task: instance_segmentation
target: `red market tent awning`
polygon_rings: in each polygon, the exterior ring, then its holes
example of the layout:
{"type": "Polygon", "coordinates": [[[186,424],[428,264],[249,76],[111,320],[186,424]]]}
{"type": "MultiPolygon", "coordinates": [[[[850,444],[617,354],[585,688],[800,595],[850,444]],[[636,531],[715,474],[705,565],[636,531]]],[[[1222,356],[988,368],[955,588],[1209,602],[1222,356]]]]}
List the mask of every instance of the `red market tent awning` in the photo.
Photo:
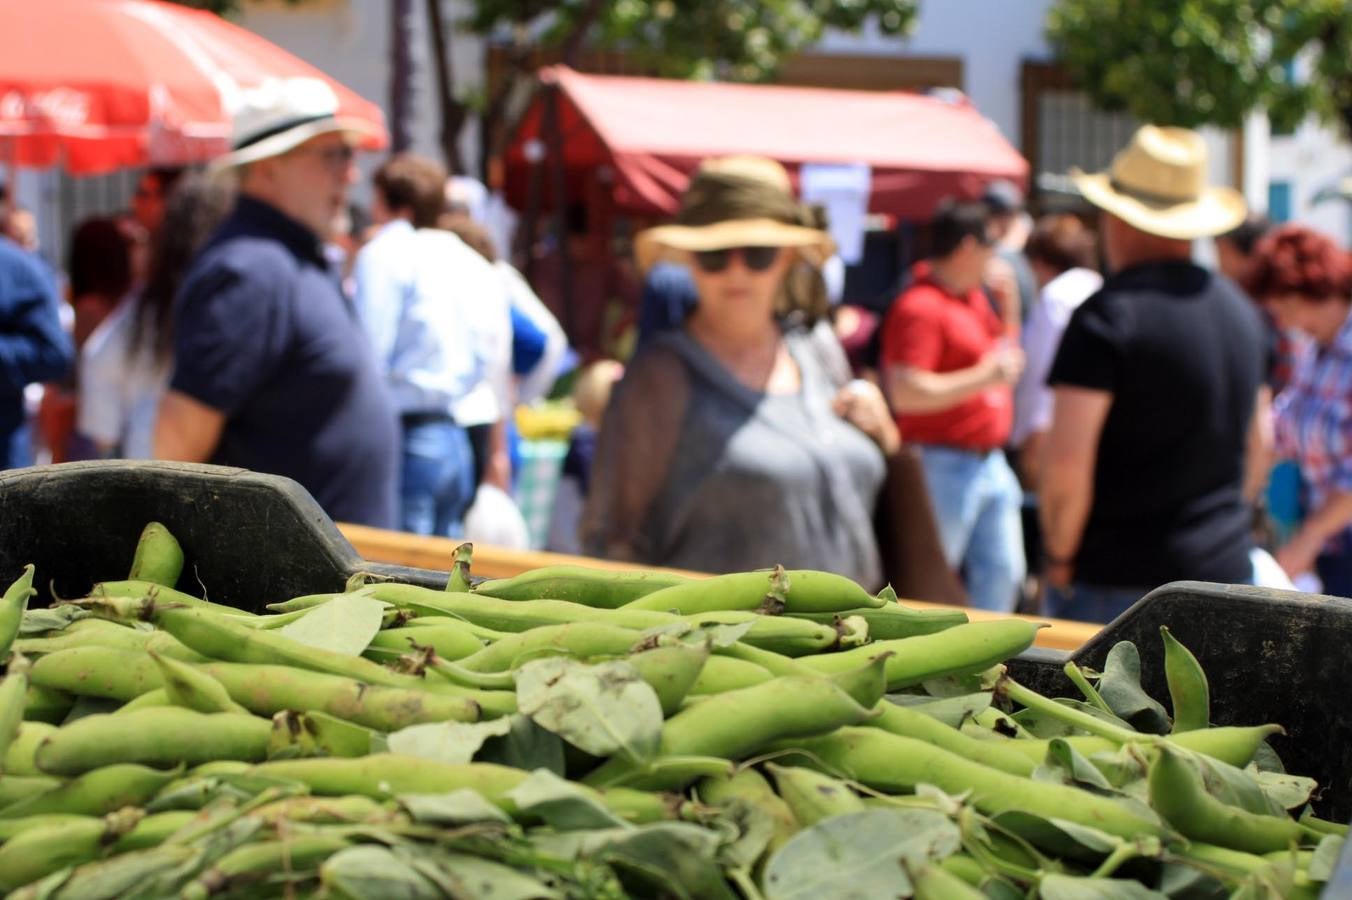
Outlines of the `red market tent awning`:
{"type": "MultiPolygon", "coordinates": [[[[871,212],[891,214],[901,220],[924,221],[944,196],[977,197],[988,182],[1001,177],[1025,185],[1030,167],[993,124],[968,104],[901,92],[875,92],[585,75],[559,65],[541,71],[543,82],[558,85],[564,162],[568,171],[570,202],[585,201],[583,179],[599,167],[609,168],[613,202],[619,210],[638,215],[670,215],[676,210],[680,193],[702,158],[727,154],[758,154],[780,160],[795,178],[802,163],[866,163],[872,168],[871,212]]],[[[525,208],[531,160],[548,153],[549,135],[543,133],[544,107],[550,92],[542,91],[524,118],[506,154],[508,194],[518,208],[525,208]]]]}
{"type": "MultiPolygon", "coordinates": [[[[311,76],[325,79],[338,95],[341,114],[366,120],[385,134],[384,116],[378,107],[324,75],[314,67],[259,36],[207,12],[153,0],[8,0],[0,4],[0,164],[40,167],[62,164],[74,174],[94,174],[131,166],[192,163],[207,160],[229,149],[231,98],[269,77],[311,76]]],[[[386,145],[388,138],[376,138],[372,148],[386,145]]]]}

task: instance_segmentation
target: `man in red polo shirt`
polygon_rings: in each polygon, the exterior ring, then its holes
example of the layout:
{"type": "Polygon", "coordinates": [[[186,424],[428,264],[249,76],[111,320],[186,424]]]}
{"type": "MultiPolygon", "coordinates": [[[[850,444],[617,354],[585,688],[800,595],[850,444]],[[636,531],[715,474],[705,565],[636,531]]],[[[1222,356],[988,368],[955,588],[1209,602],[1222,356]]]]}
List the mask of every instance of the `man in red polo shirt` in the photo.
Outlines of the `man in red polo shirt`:
{"type": "Polygon", "coordinates": [[[1023,370],[1023,355],[981,286],[994,250],[987,232],[988,211],[983,204],[944,202],[932,220],[932,257],[915,265],[913,282],[894,302],[885,323],[882,341],[882,367],[885,390],[903,439],[918,447],[947,560],[963,577],[973,606],[1011,612],[1026,570],[1020,514],[1021,490],[1002,452],[1012,425],[1012,387],[1023,370]]]}

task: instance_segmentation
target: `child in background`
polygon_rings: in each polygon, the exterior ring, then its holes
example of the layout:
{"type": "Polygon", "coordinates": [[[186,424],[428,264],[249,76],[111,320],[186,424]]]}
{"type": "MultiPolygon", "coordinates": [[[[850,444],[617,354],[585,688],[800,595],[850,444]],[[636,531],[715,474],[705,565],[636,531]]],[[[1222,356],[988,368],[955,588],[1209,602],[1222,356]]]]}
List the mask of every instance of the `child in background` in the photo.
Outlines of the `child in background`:
{"type": "Polygon", "coordinates": [[[580,372],[574,385],[573,400],[583,420],[573,429],[563,465],[554,505],[547,546],[552,551],[577,555],[582,551],[578,532],[580,517],[590,485],[591,470],[596,448],[597,435],[614,385],[623,376],[624,366],[615,360],[601,360],[589,365],[580,372]]]}

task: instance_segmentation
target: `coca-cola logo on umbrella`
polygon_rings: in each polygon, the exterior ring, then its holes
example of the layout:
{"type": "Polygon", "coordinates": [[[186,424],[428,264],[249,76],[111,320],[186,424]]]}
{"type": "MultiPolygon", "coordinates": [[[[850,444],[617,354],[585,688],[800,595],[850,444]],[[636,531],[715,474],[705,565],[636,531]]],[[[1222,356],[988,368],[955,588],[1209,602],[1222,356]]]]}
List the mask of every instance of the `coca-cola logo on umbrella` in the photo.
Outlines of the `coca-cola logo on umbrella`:
{"type": "Polygon", "coordinates": [[[0,96],[0,120],[21,120],[38,121],[68,126],[79,126],[88,123],[89,109],[88,98],[81,92],[62,87],[29,93],[11,89],[0,96]]]}

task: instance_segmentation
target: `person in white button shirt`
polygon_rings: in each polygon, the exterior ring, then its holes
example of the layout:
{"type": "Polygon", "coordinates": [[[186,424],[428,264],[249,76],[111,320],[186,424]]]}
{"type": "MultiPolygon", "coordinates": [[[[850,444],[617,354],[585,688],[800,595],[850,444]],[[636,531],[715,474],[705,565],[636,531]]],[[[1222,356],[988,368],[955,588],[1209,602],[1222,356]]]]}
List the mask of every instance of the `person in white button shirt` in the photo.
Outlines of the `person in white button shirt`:
{"type": "Polygon", "coordinates": [[[465,427],[483,420],[494,421],[501,415],[490,377],[501,342],[493,337],[498,311],[507,307],[494,269],[454,235],[435,228],[443,206],[444,168],[429,159],[397,154],[375,172],[372,214],[381,229],[358,255],[354,275],[357,309],[389,384],[402,423],[401,526],[409,532],[457,537],[463,533],[463,518],[475,493],[474,460],[465,427]]]}
{"type": "Polygon", "coordinates": [[[229,181],[196,172],[179,177],[169,197],[161,199],[161,221],[150,237],[149,265],[145,283],[128,295],[94,329],[80,351],[77,431],[91,442],[100,457],[151,459],[158,407],[170,380],[173,350],[173,301],[191,260],[232,207],[235,193],[229,181]]]}
{"type": "Polygon", "coordinates": [[[1014,420],[1010,442],[1019,452],[1019,473],[1026,489],[1036,491],[1041,441],[1051,423],[1054,397],[1046,382],[1063,334],[1074,311],[1102,286],[1103,278],[1095,269],[1098,259],[1096,237],[1078,217],[1068,214],[1048,215],[1039,220],[1024,249],[1039,288],[1039,295],[1023,333],[1026,368],[1016,388],[1014,400],[1014,420]]]}

